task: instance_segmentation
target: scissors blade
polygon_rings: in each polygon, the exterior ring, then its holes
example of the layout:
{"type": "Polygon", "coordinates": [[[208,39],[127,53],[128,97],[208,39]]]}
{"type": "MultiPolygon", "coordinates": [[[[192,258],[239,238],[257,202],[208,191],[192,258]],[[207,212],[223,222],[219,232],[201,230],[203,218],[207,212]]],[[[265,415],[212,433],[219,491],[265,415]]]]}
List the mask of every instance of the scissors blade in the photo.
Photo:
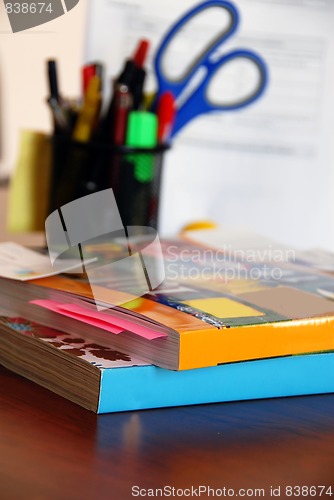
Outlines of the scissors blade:
{"type": "Polygon", "coordinates": [[[194,92],[201,84],[206,76],[208,71],[206,67],[204,66],[198,68],[198,69],[186,86],[181,92],[177,98],[175,102],[176,102],[176,109],[180,109],[184,104],[191,96],[194,92]]]}
{"type": "Polygon", "coordinates": [[[248,106],[257,100],[264,92],[267,84],[268,74],[266,65],[262,58],[252,51],[242,49],[238,49],[222,56],[219,60],[204,67],[207,71],[202,74],[201,82],[195,87],[193,84],[192,90],[187,92],[187,99],[183,99],[181,105],[178,101],[178,110],[172,134],[173,138],[186,125],[200,115],[212,112],[225,111],[234,111],[248,106]],[[208,88],[216,72],[230,62],[240,59],[247,59],[258,68],[259,80],[253,91],[244,97],[227,104],[217,104],[211,101],[208,96],[208,88]]]}
{"type": "Polygon", "coordinates": [[[158,91],[158,97],[165,91],[171,91],[176,99],[178,98],[195,74],[199,68],[207,62],[218,47],[225,41],[232,36],[238,26],[239,20],[238,11],[232,3],[224,0],[208,0],[196,6],[187,12],[171,26],[169,30],[162,40],[154,58],[154,66],[159,88],[158,91]],[[198,16],[209,10],[211,8],[219,8],[228,13],[229,17],[228,25],[209,43],[205,44],[198,56],[191,61],[185,73],[178,78],[174,78],[168,77],[164,68],[164,58],[170,44],[184,27],[191,21],[198,16]]]}

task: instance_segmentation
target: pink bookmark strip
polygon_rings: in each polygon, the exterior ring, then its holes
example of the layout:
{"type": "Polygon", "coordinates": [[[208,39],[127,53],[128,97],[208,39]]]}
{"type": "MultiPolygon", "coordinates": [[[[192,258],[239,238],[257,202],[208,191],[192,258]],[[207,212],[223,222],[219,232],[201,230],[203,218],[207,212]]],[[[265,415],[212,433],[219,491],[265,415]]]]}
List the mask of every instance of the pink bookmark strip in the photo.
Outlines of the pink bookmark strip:
{"type": "Polygon", "coordinates": [[[41,300],[43,299],[30,301],[30,303],[34,304],[62,315],[105,330],[111,332],[109,333],[117,334],[125,330],[128,330],[135,334],[148,340],[151,340],[162,337],[166,337],[167,335],[163,333],[159,333],[144,326],[136,324],[123,318],[113,317],[97,311],[93,311],[84,307],[72,304],[65,304],[50,300],[41,300]]]}

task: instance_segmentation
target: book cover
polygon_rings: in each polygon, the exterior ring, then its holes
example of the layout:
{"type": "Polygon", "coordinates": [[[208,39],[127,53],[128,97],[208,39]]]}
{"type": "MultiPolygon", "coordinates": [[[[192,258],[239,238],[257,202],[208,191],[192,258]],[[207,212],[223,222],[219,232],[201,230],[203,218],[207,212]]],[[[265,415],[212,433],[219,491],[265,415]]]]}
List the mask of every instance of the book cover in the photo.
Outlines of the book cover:
{"type": "MultiPolygon", "coordinates": [[[[0,279],[0,288],[3,292],[4,306],[13,306],[15,313],[31,320],[84,338],[142,359],[146,362],[170,369],[181,370],[212,366],[225,363],[334,349],[334,302],[320,291],[334,287],[334,280],[331,275],[319,272],[307,266],[291,262],[278,262],[273,258],[263,261],[231,257],[227,251],[218,253],[212,250],[181,241],[163,241],[162,246],[165,259],[166,278],[160,287],[141,297],[129,296],[129,282],[126,287],[128,300],[122,306],[112,307],[115,293],[122,293],[122,277],[126,276],[126,270],[120,265],[116,276],[103,275],[103,264],[100,271],[99,282],[93,294],[88,280],[58,276],[21,283],[13,280],[0,279]],[[97,311],[96,304],[108,309],[97,311]]],[[[113,259],[117,253],[113,247],[112,253],[113,259]]],[[[97,250],[92,250],[92,255],[97,256],[97,250]]],[[[104,246],[104,259],[108,252],[104,246]]]]}
{"type": "Polygon", "coordinates": [[[67,398],[96,413],[104,413],[196,404],[326,393],[334,392],[334,352],[328,352],[225,364],[214,367],[175,372],[150,365],[130,356],[100,345],[88,342],[81,338],[38,325],[19,318],[1,318],[0,337],[0,363],[10,369],[67,398]]]}

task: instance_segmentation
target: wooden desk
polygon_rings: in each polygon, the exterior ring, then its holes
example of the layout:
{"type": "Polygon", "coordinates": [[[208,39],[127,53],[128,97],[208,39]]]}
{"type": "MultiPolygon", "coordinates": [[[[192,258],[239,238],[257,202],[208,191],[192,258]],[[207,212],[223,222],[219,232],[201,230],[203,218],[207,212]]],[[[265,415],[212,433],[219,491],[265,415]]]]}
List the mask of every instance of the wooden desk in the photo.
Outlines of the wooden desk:
{"type": "MultiPolygon", "coordinates": [[[[281,498],[288,498],[283,491],[286,485],[331,485],[334,494],[334,395],[329,395],[208,405],[97,416],[0,367],[0,498],[5,500],[86,499],[111,499],[120,500],[131,498],[131,486],[137,485],[143,488],[154,488],[168,485],[180,488],[203,485],[213,488],[265,488],[265,498],[270,498],[270,486],[281,486],[281,498]]],[[[327,494],[321,498],[331,499],[327,494]]]]}

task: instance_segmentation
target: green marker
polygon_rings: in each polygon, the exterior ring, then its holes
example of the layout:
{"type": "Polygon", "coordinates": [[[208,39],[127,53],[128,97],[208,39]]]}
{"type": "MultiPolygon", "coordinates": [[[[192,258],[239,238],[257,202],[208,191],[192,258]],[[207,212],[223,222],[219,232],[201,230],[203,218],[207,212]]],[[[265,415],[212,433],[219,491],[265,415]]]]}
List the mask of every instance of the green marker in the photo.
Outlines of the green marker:
{"type": "MultiPolygon", "coordinates": [[[[135,148],[145,148],[149,149],[154,148],[157,144],[158,119],[156,115],[150,112],[142,111],[133,111],[129,113],[126,140],[126,145],[135,148]]],[[[134,164],[134,176],[136,180],[142,183],[152,182],[154,174],[154,154],[136,153],[130,157],[134,164]]]]}

